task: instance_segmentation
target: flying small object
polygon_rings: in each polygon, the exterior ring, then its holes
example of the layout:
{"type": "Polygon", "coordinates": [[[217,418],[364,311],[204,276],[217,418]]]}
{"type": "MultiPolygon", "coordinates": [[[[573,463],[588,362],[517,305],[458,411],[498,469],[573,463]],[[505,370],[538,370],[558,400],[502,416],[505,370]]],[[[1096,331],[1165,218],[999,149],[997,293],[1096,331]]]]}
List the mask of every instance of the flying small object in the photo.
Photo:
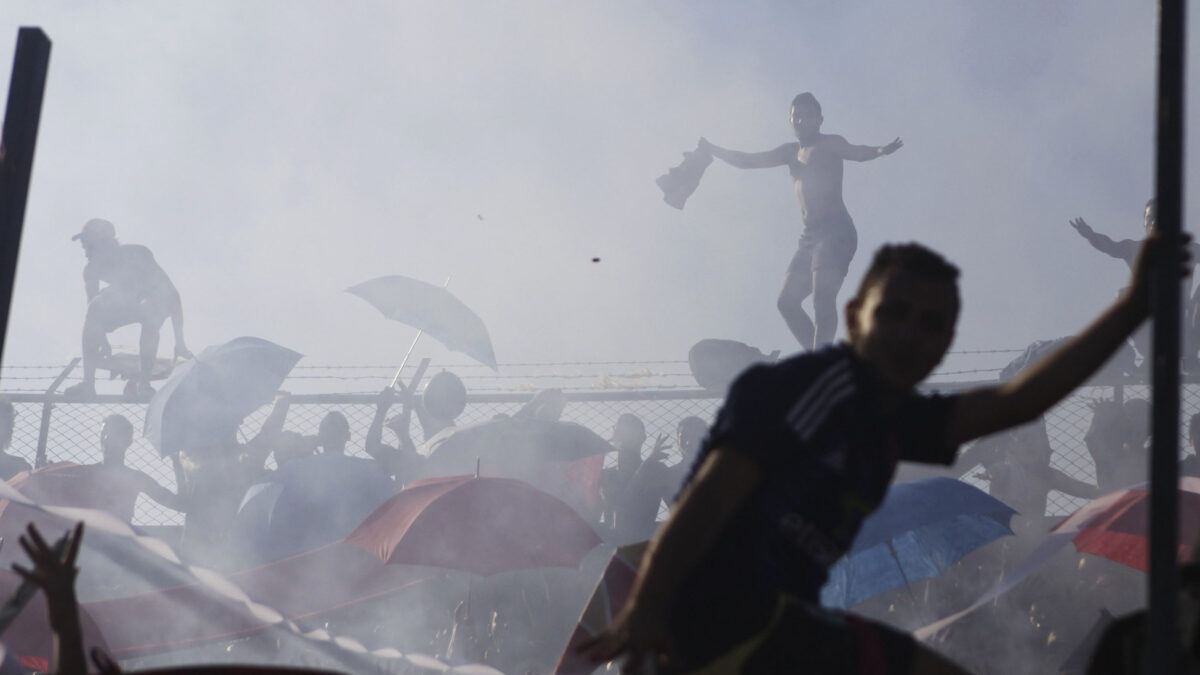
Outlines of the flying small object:
{"type": "Polygon", "coordinates": [[[477,214],[477,218],[479,221],[483,221],[484,219],[482,215],[481,214],[477,214]]]}
{"type": "Polygon", "coordinates": [[[593,263],[598,263],[600,262],[600,258],[598,257],[593,257],[592,260],[593,263]]]}

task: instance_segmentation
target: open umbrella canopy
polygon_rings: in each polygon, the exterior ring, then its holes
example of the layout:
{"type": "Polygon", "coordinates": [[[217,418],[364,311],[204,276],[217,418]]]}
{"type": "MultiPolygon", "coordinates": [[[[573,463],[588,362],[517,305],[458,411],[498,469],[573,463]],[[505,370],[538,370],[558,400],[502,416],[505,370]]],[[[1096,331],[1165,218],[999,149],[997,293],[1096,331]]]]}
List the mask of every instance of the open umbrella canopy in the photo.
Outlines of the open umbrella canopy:
{"type": "MultiPolygon", "coordinates": [[[[1097,555],[1145,572],[1149,570],[1149,542],[1150,492],[1148,485],[1121,491],[1101,498],[1092,504],[1103,503],[1103,508],[1097,509],[1084,505],[1077,514],[1086,514],[1086,521],[1079,523],[1079,515],[1072,515],[1054,528],[1054,532],[1067,532],[1077,523],[1079,528],[1072,540],[1079,552],[1097,555]]],[[[1180,562],[1187,562],[1200,539],[1200,479],[1184,476],[1179,483],[1179,535],[1177,555],[1180,562]]]]}
{"type": "Polygon", "coordinates": [[[395,275],[376,278],[351,287],[346,291],[365,300],[390,319],[418,328],[436,339],[449,349],[463,353],[495,370],[497,365],[489,334],[482,319],[445,288],[403,276],[395,275]]]}
{"type": "Polygon", "coordinates": [[[848,608],[879,594],[919,580],[937,576],[968,553],[1000,537],[1012,534],[1007,524],[1015,511],[1001,502],[972,486],[952,479],[940,477],[893,485],[878,510],[865,520],[849,552],[829,571],[829,579],[821,591],[821,603],[829,607],[848,608]]]}
{"type": "Polygon", "coordinates": [[[459,476],[417,481],[383,504],[347,538],[347,542],[372,552],[386,562],[462,570],[485,576],[515,570],[544,567],[576,567],[587,553],[602,541],[591,526],[566,503],[523,482],[509,479],[459,476]]]}
{"type": "Polygon", "coordinates": [[[572,422],[514,418],[502,418],[454,429],[448,433],[437,436],[421,447],[420,452],[427,456],[426,475],[444,475],[468,473],[474,470],[476,459],[507,465],[561,461],[572,461],[586,457],[610,452],[614,450],[606,440],[586,427],[572,422]]]}
{"type": "Polygon", "coordinates": [[[397,491],[396,485],[374,460],[333,454],[321,454],[288,462],[266,478],[267,485],[254,486],[255,495],[248,494],[239,513],[234,532],[244,535],[240,545],[250,547],[258,560],[271,561],[304,552],[342,539],[356,528],[367,517],[397,491]]]}
{"type": "Polygon", "coordinates": [[[614,449],[607,441],[586,427],[570,422],[515,418],[500,418],[474,425],[447,430],[430,439],[419,451],[428,457],[420,469],[422,477],[438,477],[467,474],[478,471],[481,476],[509,478],[524,481],[566,502],[583,514],[590,513],[598,496],[598,479],[604,455],[614,449]]]}
{"type": "Polygon", "coordinates": [[[302,355],[269,341],[253,337],[240,337],[220,345],[207,347],[195,358],[179,366],[152,399],[146,413],[144,434],[165,457],[179,451],[215,444],[240,424],[244,417],[260,406],[269,402],[302,355]]]}

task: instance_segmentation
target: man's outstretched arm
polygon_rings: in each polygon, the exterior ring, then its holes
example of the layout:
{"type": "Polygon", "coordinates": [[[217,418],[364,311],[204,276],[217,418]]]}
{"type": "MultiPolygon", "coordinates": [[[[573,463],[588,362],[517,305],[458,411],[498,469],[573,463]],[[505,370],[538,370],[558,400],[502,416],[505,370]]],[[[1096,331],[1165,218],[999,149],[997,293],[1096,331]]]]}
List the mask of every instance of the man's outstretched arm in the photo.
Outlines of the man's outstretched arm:
{"type": "Polygon", "coordinates": [[[788,143],[769,151],[752,153],[730,150],[711,143],[704,138],[700,138],[698,149],[707,153],[739,169],[745,169],[768,168],[786,165],[797,156],[798,143],[788,143]]]}
{"type": "Polygon", "coordinates": [[[843,160],[862,162],[876,159],[883,156],[892,154],[904,145],[899,137],[884,146],[851,145],[842,136],[831,136],[829,141],[831,148],[837,152],[843,160]]]}
{"type": "Polygon", "coordinates": [[[1126,240],[1116,241],[1105,235],[1097,232],[1081,217],[1070,221],[1070,225],[1095,249],[1112,257],[1132,263],[1137,254],[1138,244],[1132,240],[1126,240]]]}
{"type": "Polygon", "coordinates": [[[1189,266],[1186,253],[1188,238],[1183,237],[1169,245],[1158,235],[1152,235],[1143,246],[1135,263],[1130,285],[1126,292],[1090,325],[1067,343],[1010,381],[1000,385],[973,390],[959,396],[951,415],[948,440],[955,445],[1007,428],[1032,421],[1058,402],[1092,375],[1148,316],[1150,259],[1165,256],[1179,267],[1181,277],[1186,276],[1189,266]]]}
{"type": "Polygon", "coordinates": [[[709,549],[735,512],[762,479],[760,466],[744,452],[718,447],[710,453],[674,511],[661,528],[646,552],[627,602],[608,628],[581,645],[580,651],[598,664],[628,653],[631,663],[639,663],[646,657],[669,657],[671,648],[667,622],[667,614],[681,583],[695,564],[709,549]]]}

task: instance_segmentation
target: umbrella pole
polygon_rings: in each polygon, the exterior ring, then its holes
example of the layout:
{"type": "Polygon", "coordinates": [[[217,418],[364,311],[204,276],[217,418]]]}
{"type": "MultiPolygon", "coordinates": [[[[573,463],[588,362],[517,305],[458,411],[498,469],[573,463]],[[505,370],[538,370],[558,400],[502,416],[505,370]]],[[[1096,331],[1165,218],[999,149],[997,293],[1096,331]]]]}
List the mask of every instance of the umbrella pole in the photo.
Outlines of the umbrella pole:
{"type": "MultiPolygon", "coordinates": [[[[403,368],[405,367],[419,340],[423,334],[423,329],[419,329],[396,372],[390,385],[389,386],[394,390],[400,379],[403,368]]],[[[452,277],[448,276],[442,287],[447,289],[452,277]]]]}
{"type": "Polygon", "coordinates": [[[898,570],[905,583],[905,587],[914,605],[914,609],[919,615],[923,622],[926,613],[923,605],[918,600],[911,586],[911,583],[904,571],[903,566],[893,545],[890,539],[887,542],[888,549],[897,565],[898,570]]]}
{"type": "Polygon", "coordinates": [[[468,574],[468,592],[466,602],[466,608],[465,615],[468,622],[472,622],[471,615],[471,604],[473,580],[473,574],[468,574]]]}
{"type": "Polygon", "coordinates": [[[418,342],[423,334],[423,330],[418,330],[418,331],[406,353],[393,378],[389,386],[394,390],[401,377],[401,374],[418,342]]]}

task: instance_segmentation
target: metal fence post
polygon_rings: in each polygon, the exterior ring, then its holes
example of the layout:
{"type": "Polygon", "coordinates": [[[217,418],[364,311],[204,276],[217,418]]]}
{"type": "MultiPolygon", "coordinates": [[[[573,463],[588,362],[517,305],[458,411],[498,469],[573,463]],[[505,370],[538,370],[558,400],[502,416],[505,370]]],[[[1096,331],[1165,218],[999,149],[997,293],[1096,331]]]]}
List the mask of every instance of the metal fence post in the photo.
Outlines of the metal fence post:
{"type": "Polygon", "coordinates": [[[45,391],[45,398],[42,408],[38,440],[35,457],[34,467],[39,468],[47,464],[47,445],[53,407],[52,398],[58,388],[80,362],[81,357],[74,357],[45,391]]]}
{"type": "MultiPolygon", "coordinates": [[[[1152,382],[1152,446],[1150,466],[1149,612],[1146,641],[1146,665],[1149,673],[1177,673],[1179,665],[1178,600],[1179,571],[1177,562],[1178,518],[1178,436],[1180,411],[1181,281],[1174,259],[1163,259],[1152,272],[1153,359],[1152,382]]],[[[1182,230],[1185,117],[1186,4],[1184,0],[1160,0],[1155,181],[1158,231],[1171,242],[1182,230]]]]}

